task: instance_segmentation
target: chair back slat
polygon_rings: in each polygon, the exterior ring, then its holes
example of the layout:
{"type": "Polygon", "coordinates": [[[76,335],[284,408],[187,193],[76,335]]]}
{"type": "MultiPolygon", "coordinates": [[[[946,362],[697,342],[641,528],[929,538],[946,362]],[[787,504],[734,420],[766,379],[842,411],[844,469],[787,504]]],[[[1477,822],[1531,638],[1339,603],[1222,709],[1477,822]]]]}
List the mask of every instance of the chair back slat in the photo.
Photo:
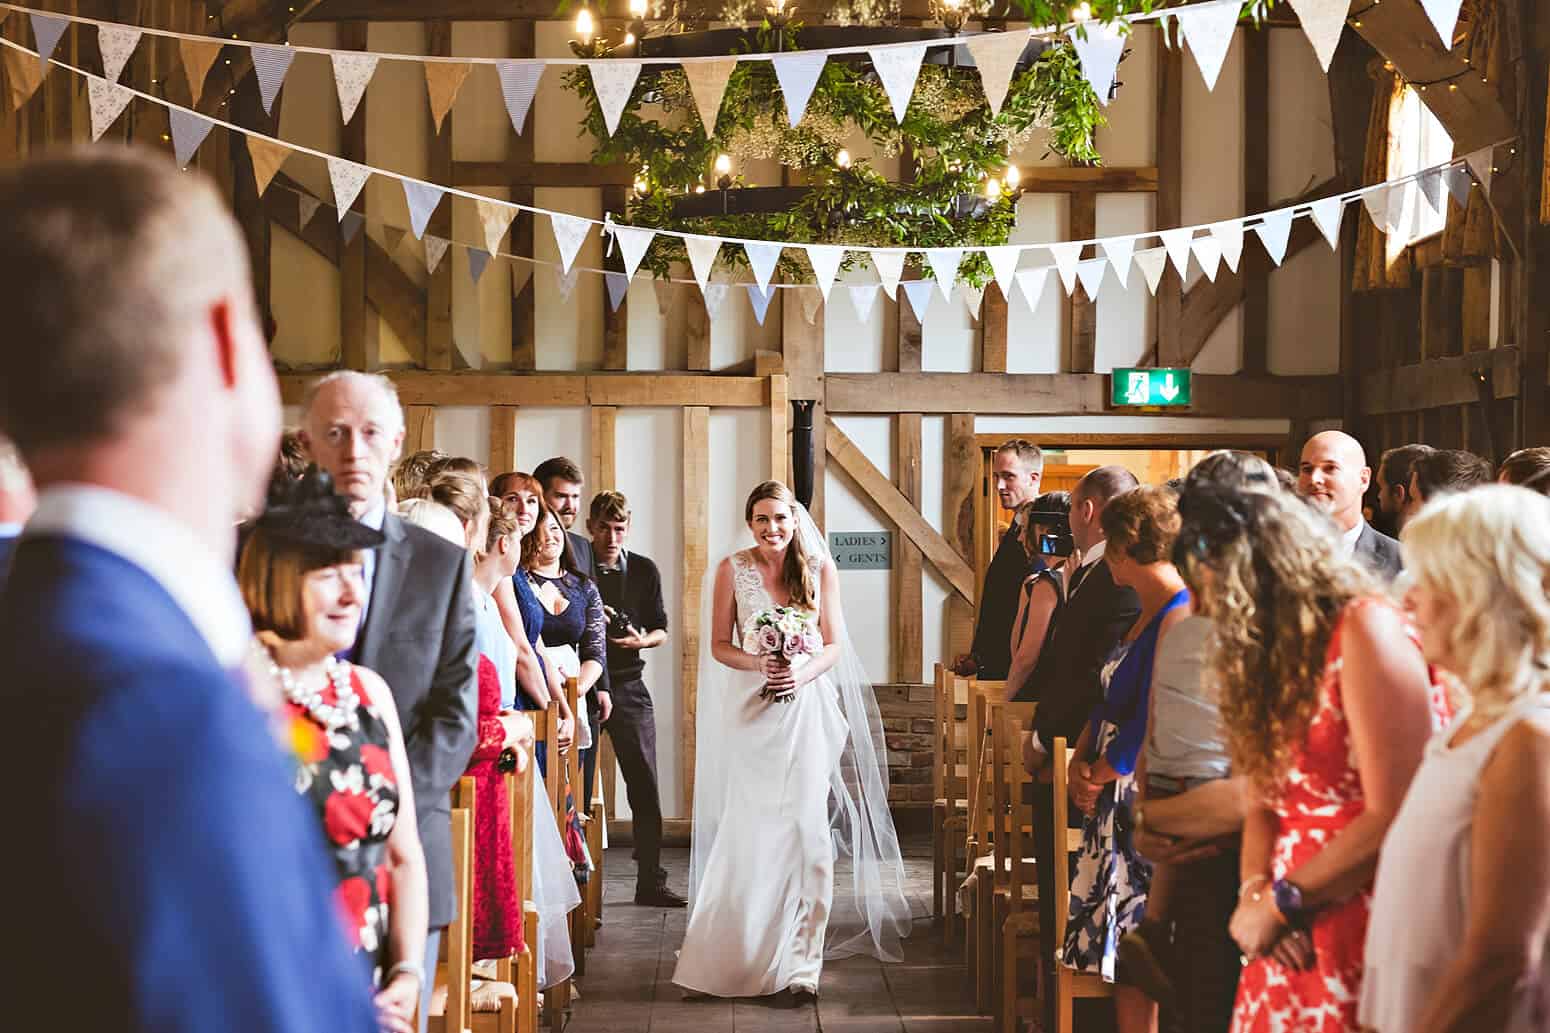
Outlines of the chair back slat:
{"type": "Polygon", "coordinates": [[[1068,834],[1068,784],[1067,767],[1069,759],[1067,743],[1064,737],[1056,737],[1049,753],[1053,777],[1052,791],[1053,801],[1051,829],[1047,833],[1052,839],[1053,884],[1056,889],[1053,905],[1055,924],[1053,942],[1058,948],[1065,943],[1066,924],[1068,920],[1069,894],[1066,890],[1070,884],[1069,861],[1070,838],[1068,834]]]}
{"type": "Polygon", "coordinates": [[[474,812],[472,807],[473,795],[473,779],[461,778],[455,792],[470,805],[454,807],[451,814],[451,827],[455,900],[456,904],[454,917],[445,932],[447,946],[446,978],[447,994],[444,1014],[446,1031],[465,1030],[472,1026],[471,982],[472,978],[472,872],[474,812]]]}
{"type": "Polygon", "coordinates": [[[991,751],[993,758],[993,807],[991,829],[994,842],[995,871],[999,882],[1005,882],[1020,857],[1012,842],[1014,830],[1021,822],[1020,787],[1026,775],[1022,754],[1023,728],[1034,713],[1035,703],[996,703],[991,706],[991,751]]]}

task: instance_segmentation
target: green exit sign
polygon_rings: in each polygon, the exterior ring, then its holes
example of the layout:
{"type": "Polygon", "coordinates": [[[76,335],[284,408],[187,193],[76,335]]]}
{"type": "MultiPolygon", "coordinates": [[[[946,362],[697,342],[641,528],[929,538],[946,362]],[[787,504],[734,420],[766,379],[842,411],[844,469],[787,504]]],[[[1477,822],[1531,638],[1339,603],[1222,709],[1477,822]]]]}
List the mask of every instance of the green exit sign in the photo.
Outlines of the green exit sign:
{"type": "Polygon", "coordinates": [[[1111,401],[1114,406],[1156,407],[1182,407],[1191,405],[1191,371],[1187,368],[1116,368],[1111,375],[1111,401]]]}

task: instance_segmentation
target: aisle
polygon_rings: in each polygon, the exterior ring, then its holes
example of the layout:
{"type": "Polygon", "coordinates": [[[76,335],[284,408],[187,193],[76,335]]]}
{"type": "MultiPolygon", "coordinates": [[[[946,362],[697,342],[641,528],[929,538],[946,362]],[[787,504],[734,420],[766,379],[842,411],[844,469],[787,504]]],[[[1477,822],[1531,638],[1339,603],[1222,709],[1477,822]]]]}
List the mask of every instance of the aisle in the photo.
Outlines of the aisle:
{"type": "MultiPolygon", "coordinates": [[[[901,965],[884,965],[864,957],[826,965],[817,1008],[794,1009],[759,1000],[686,1002],[670,981],[686,921],[685,912],[640,908],[633,904],[633,865],[628,847],[610,849],[606,860],[605,925],[588,960],[588,972],[567,1033],[865,1033],[979,1033],[991,1030],[991,1020],[974,1015],[963,994],[963,968],[945,953],[927,918],[918,919],[901,965]]],[[[930,862],[928,844],[906,846],[910,893],[918,909],[930,901],[930,862]]],[[[677,849],[663,852],[672,887],[682,890],[686,885],[687,850],[677,849]]]]}

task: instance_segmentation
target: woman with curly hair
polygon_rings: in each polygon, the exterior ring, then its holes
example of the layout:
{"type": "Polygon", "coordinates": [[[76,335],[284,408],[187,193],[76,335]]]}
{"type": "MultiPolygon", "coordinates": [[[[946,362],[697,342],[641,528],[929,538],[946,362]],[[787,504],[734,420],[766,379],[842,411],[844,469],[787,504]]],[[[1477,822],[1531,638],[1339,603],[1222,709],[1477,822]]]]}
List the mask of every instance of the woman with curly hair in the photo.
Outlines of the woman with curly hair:
{"type": "Polygon", "coordinates": [[[1307,1033],[1355,1033],[1372,883],[1380,846],[1422,757],[1425,742],[1451,715],[1447,698],[1427,667],[1415,630],[1364,570],[1339,556],[1334,528],[1302,502],[1282,495],[1204,484],[1187,488],[1180,501],[1182,525],[1175,547],[1175,561],[1214,626],[1209,664],[1218,686],[1232,767],[1249,787],[1241,853],[1239,903],[1229,927],[1246,960],[1232,1020],[1235,1033],[1293,1029],[1307,1033]]]}

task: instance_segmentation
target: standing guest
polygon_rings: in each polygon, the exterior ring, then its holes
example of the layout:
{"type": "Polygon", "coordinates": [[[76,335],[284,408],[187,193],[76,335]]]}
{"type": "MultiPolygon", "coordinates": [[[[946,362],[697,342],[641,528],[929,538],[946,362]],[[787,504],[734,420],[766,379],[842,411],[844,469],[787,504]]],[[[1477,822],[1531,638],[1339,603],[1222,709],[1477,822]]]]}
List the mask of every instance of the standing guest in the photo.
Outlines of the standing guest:
{"type": "Polygon", "coordinates": [[[1411,475],[1416,462],[1435,451],[1431,446],[1415,443],[1389,449],[1382,454],[1377,474],[1379,512],[1384,526],[1382,531],[1397,537],[1408,518],[1412,496],[1411,489],[1411,475]]]}
{"type": "MultiPolygon", "coordinates": [[[[344,657],[378,672],[393,688],[411,771],[420,837],[426,856],[429,890],[429,931],[426,948],[426,986],[432,986],[441,933],[454,915],[449,793],[466,768],[477,738],[477,703],[475,630],[470,559],[467,552],[388,511],[385,487],[389,468],[400,451],[404,434],[403,416],[392,381],[381,375],[346,371],[331,373],[310,385],[304,404],[303,435],[312,460],[334,477],[336,487],[350,502],[351,516],[386,535],[384,546],[364,556],[365,610],[353,649],[344,657]]],[[[429,1009],[421,1009],[422,1033],[429,1009]]]]}
{"type": "Polygon", "coordinates": [[[0,169],[0,308],[8,320],[0,344],[0,427],[25,459],[41,493],[0,597],[0,697],[14,736],[0,755],[0,779],[19,788],[9,814],[26,847],[12,851],[0,899],[7,921],[0,985],[14,1029],[57,1027],[64,1007],[70,1027],[145,1033],[191,1033],[240,1026],[254,1033],[318,1030],[369,1033],[378,1027],[371,995],[335,917],[330,866],[317,831],[240,673],[253,633],[233,572],[238,517],[261,506],[280,437],[280,397],[257,314],[242,233],[209,181],[145,151],[120,146],[66,151],[0,169]],[[90,992],[82,993],[80,969],[60,960],[83,954],[92,955],[90,992]]]}
{"type": "Polygon", "coordinates": [[[373,671],[337,660],[334,654],[352,644],[364,595],[362,555],[382,544],[383,535],[353,520],[327,474],[315,470],[297,482],[272,488],[268,507],[253,524],[242,549],[237,578],[256,630],[255,651],[259,673],[279,702],[277,716],[293,755],[295,789],[315,810],[316,822],[335,865],[336,905],[373,988],[382,1026],[405,1032],[414,1029],[423,980],[427,898],[425,862],[414,819],[415,807],[403,740],[389,687],[373,671]]]}
{"type": "Polygon", "coordinates": [[[1412,518],[1429,502],[1443,494],[1462,492],[1494,481],[1494,472],[1489,462],[1480,456],[1461,450],[1434,450],[1427,455],[1416,461],[1412,468],[1406,519],[1412,518]]]}
{"type": "Polygon", "coordinates": [[[661,646],[667,639],[667,618],[658,568],[648,557],[624,549],[630,529],[631,514],[628,501],[622,493],[607,491],[593,497],[587,522],[599,568],[598,589],[609,621],[607,653],[613,712],[604,728],[612,742],[625,783],[632,817],[637,873],[635,903],[647,906],[676,908],[686,906],[686,899],[666,887],[666,871],[660,865],[662,818],[657,774],[655,713],[650,693],[644,682],[644,650],[661,646]]]}
{"type": "Polygon", "coordinates": [[[1498,470],[1496,480],[1501,483],[1518,485],[1535,491],[1542,495],[1550,495],[1550,448],[1541,446],[1521,449],[1514,452],[1505,459],[1498,470]]]}
{"type": "MultiPolygon", "coordinates": [[[[572,673],[577,679],[577,694],[580,699],[600,685],[606,659],[606,619],[596,583],[581,572],[557,516],[545,506],[541,506],[535,526],[523,539],[522,562],[530,584],[543,609],[542,633],[548,647],[567,647],[574,652],[579,664],[572,673]]],[[[612,714],[611,700],[605,692],[599,702],[600,719],[606,722],[612,714]]],[[[594,746],[583,736],[581,749],[590,749],[594,746]]]]}
{"type": "Polygon", "coordinates": [[[1067,491],[1047,492],[1026,505],[1024,549],[1031,562],[1037,560],[1041,567],[1024,580],[1010,645],[1012,659],[1004,699],[1015,699],[1018,691],[1024,687],[1056,625],[1059,609],[1064,600],[1067,571],[1064,566],[1073,551],[1069,522],[1070,496],[1067,491]]]}
{"type": "Polygon", "coordinates": [[[1371,884],[1380,845],[1421,758],[1425,741],[1449,715],[1448,701],[1428,670],[1414,631],[1362,565],[1329,556],[1327,522],[1310,508],[1284,496],[1205,485],[1185,492],[1177,551],[1185,578],[1215,622],[1210,672],[1218,686],[1233,770],[1248,779],[1251,793],[1242,838],[1239,901],[1229,929],[1248,960],[1239,984],[1232,1029],[1237,1033],[1262,1033],[1283,1029],[1355,1033],[1371,884]]]}
{"type": "Polygon", "coordinates": [[[36,492],[30,474],[18,451],[8,439],[0,434],[0,589],[3,589],[12,553],[23,526],[36,507],[36,492]]]}
{"type": "MultiPolygon", "coordinates": [[[[1137,927],[1146,913],[1152,865],[1138,853],[1133,837],[1137,766],[1147,739],[1156,656],[1160,648],[1191,613],[1190,595],[1170,558],[1179,523],[1175,492],[1165,487],[1139,487],[1116,497],[1101,512],[1106,543],[1105,561],[1116,584],[1132,589],[1140,601],[1140,614],[1101,671],[1105,694],[1071,750],[1069,792],[1074,806],[1085,815],[1083,839],[1070,888],[1070,911],[1062,962],[1079,971],[1098,972],[1106,982],[1116,982],[1116,948],[1125,935],[1137,927]]],[[[1146,1033],[1157,1028],[1157,1004],[1139,988],[1122,982],[1114,989],[1118,1033],[1146,1033]]]]}
{"type": "Polygon", "coordinates": [[[1459,1033],[1485,1029],[1514,1033],[1542,1033],[1550,1019],[1550,842],[1550,609],[1544,588],[1550,577],[1550,550],[1543,532],[1550,523],[1550,501],[1517,487],[1493,487],[1434,502],[1405,529],[1414,582],[1407,600],[1419,620],[1426,657],[1458,679],[1467,700],[1455,722],[1433,740],[1384,842],[1374,893],[1359,1014],[1362,1026],[1380,1033],[1459,1033]]]}
{"type": "MultiPolygon", "coordinates": [[[[1023,531],[1016,516],[1003,536],[987,570],[970,654],[955,659],[954,671],[992,681],[1007,679],[1012,660],[1010,644],[1012,627],[1018,613],[1020,591],[1031,568],[1043,566],[1031,562],[1023,546],[1023,531]]],[[[1003,508],[1017,512],[1038,496],[1043,467],[1043,457],[1039,447],[1021,438],[1002,444],[992,456],[992,471],[998,497],[1003,508]]]]}
{"type": "Polygon", "coordinates": [[[424,495],[429,472],[437,464],[449,457],[437,450],[421,450],[404,457],[394,466],[391,481],[396,501],[401,504],[407,501],[424,495]]]}
{"type": "Polygon", "coordinates": [[[1363,518],[1362,499],[1370,484],[1371,472],[1360,444],[1350,436],[1340,431],[1326,431],[1315,435],[1304,445],[1299,466],[1298,491],[1310,504],[1333,519],[1337,535],[1337,555],[1342,558],[1354,556],[1370,571],[1385,581],[1392,581],[1402,569],[1401,551],[1397,541],[1371,527],[1363,518]]]}

